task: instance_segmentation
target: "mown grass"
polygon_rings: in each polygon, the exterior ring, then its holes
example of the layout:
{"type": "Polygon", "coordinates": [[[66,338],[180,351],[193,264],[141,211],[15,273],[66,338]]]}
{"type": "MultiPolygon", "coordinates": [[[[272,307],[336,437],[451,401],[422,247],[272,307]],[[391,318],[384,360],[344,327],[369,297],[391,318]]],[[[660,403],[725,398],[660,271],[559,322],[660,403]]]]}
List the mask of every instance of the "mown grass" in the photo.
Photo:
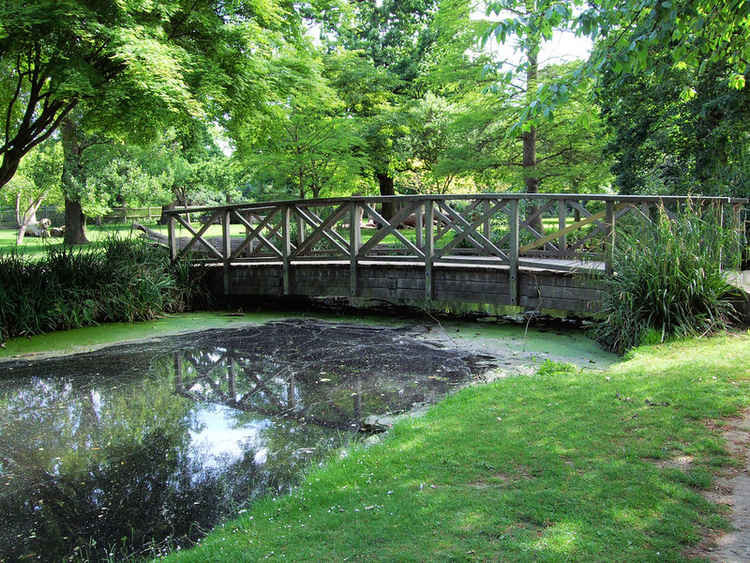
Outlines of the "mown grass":
{"type": "Polygon", "coordinates": [[[519,376],[464,390],[433,407],[425,417],[397,424],[382,444],[354,449],[309,474],[303,485],[290,496],[264,498],[240,517],[215,530],[194,549],[172,554],[172,561],[313,560],[317,561],[464,560],[678,560],[700,539],[702,530],[726,527],[721,512],[701,495],[719,469],[734,463],[715,425],[705,423],[737,414],[750,400],[750,333],[691,340],[636,349],[631,358],[603,372],[584,372],[565,366],[547,364],[536,376],[519,376]],[[685,471],[663,467],[655,462],[679,455],[693,456],[693,464],[685,471]]]}
{"type": "MultiPolygon", "coordinates": [[[[16,229],[0,229],[0,254],[6,254],[13,252],[34,259],[44,256],[50,249],[63,247],[63,239],[58,237],[50,238],[25,237],[21,245],[16,245],[16,229]]],[[[86,246],[98,248],[103,246],[104,242],[108,237],[115,236],[128,239],[131,235],[131,225],[105,225],[88,227],[86,231],[87,238],[92,242],[86,246]]]]}

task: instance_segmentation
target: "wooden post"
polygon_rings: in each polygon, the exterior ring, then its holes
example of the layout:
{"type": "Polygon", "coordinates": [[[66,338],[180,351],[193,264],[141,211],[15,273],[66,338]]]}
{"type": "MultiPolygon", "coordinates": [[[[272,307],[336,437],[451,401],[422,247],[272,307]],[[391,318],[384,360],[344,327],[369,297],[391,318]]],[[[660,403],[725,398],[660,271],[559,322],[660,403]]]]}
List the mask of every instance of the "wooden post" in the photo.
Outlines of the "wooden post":
{"type": "Polygon", "coordinates": [[[170,214],[168,220],[168,240],[169,252],[171,261],[175,260],[177,256],[177,242],[176,238],[175,229],[176,220],[174,215],[170,214]]]}
{"type": "Polygon", "coordinates": [[[362,209],[357,202],[352,202],[350,208],[350,297],[357,297],[357,258],[359,250],[361,246],[361,227],[362,209]]]}
{"type": "MultiPolygon", "coordinates": [[[[724,203],[720,201],[719,205],[720,209],[720,240],[723,240],[724,226],[724,203]]],[[[719,249],[719,271],[723,271],[723,243],[719,249]]]]}
{"type": "Polygon", "coordinates": [[[615,239],[615,224],[614,203],[611,201],[606,201],[606,237],[605,242],[606,246],[604,260],[605,258],[605,273],[610,276],[613,272],[613,259],[615,239]]]}
{"type": "MultiPolygon", "coordinates": [[[[567,214],[567,200],[561,199],[558,203],[558,228],[561,232],[566,228],[567,214]]],[[[562,234],[559,239],[559,254],[562,259],[567,255],[567,234],[562,234]]]]}
{"type": "Polygon", "coordinates": [[[297,215],[296,221],[297,223],[297,242],[300,246],[305,240],[305,232],[306,224],[301,216],[297,215]]]}
{"type": "MultiPolygon", "coordinates": [[[[737,256],[740,262],[738,269],[741,265],[745,241],[745,222],[743,216],[743,206],[740,204],[735,204],[733,207],[734,222],[735,222],[734,228],[737,236],[738,252],[737,256]]],[[[746,242],[750,243],[750,241],[746,242]]]]}
{"type": "Polygon", "coordinates": [[[231,244],[231,210],[226,208],[222,216],[222,240],[223,246],[222,250],[223,258],[223,269],[224,295],[227,296],[231,294],[231,274],[230,270],[231,244]]]}
{"type": "MultiPolygon", "coordinates": [[[[489,215],[485,220],[483,224],[483,234],[486,239],[491,239],[491,218],[489,215]]],[[[485,203],[485,213],[489,212],[492,206],[492,202],[488,199],[485,203]]]]}
{"type": "MultiPolygon", "coordinates": [[[[250,256],[253,251],[253,246],[251,242],[243,252],[246,256],[250,256]]],[[[247,223],[252,223],[253,216],[248,212],[244,212],[243,216],[247,223]]],[[[251,232],[251,228],[246,225],[244,227],[245,235],[245,239],[247,239],[252,231],[251,232]]]]}
{"type": "Polygon", "coordinates": [[[434,246],[434,203],[431,199],[425,202],[425,239],[424,243],[425,265],[425,299],[428,303],[432,300],[433,294],[432,273],[434,246]]]}
{"type": "Polygon", "coordinates": [[[520,223],[519,200],[513,199],[510,204],[509,224],[510,232],[509,273],[509,282],[510,304],[516,306],[519,304],[518,280],[519,254],[519,235],[520,223]]]}
{"type": "Polygon", "coordinates": [[[424,219],[424,205],[419,205],[415,211],[415,244],[419,249],[423,249],[424,219]]]}
{"type": "Polygon", "coordinates": [[[289,295],[290,289],[290,265],[291,243],[290,239],[291,235],[290,223],[291,217],[291,208],[286,204],[282,209],[282,235],[283,283],[283,295],[289,295]]]}

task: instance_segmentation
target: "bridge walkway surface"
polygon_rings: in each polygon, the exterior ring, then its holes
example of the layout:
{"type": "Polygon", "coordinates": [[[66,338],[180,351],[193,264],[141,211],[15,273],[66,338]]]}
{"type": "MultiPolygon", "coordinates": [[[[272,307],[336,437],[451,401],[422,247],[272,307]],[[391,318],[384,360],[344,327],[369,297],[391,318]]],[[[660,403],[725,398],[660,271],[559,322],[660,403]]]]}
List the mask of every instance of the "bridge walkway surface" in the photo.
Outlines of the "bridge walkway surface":
{"type": "Polygon", "coordinates": [[[602,311],[602,276],[612,274],[612,250],[617,232],[637,233],[660,218],[674,219],[687,206],[709,213],[724,226],[740,229],[747,200],[707,197],[492,193],[478,194],[357,197],[233,204],[169,210],[169,233],[165,240],[173,259],[184,257],[207,267],[210,286],[217,296],[281,297],[286,296],[367,298],[410,303],[477,303],[588,314],[602,311]]]}

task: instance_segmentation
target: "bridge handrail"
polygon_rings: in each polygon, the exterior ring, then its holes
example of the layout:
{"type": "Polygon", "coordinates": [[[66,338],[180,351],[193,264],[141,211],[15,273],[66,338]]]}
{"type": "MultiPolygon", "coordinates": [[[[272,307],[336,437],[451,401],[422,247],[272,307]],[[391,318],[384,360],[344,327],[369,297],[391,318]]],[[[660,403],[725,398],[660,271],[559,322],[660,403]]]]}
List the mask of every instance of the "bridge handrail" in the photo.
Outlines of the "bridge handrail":
{"type": "Polygon", "coordinates": [[[624,195],[610,194],[533,193],[511,192],[484,192],[475,194],[427,194],[380,196],[353,196],[328,198],[288,199],[254,202],[240,202],[208,206],[190,206],[162,210],[165,215],[176,215],[190,213],[199,213],[222,209],[256,209],[270,208],[280,205],[332,205],[351,202],[387,203],[392,202],[464,200],[490,200],[500,198],[510,200],[555,200],[639,202],[646,203],[696,202],[723,203],[731,205],[750,204],[750,198],[738,198],[723,196],[624,195]]]}
{"type": "Polygon", "coordinates": [[[362,263],[405,262],[424,266],[426,299],[432,295],[432,268],[447,263],[508,268],[511,303],[517,303],[516,281],[519,267],[539,267],[540,260],[546,260],[546,269],[571,270],[587,268],[612,270],[611,252],[614,245],[615,223],[630,214],[633,221],[653,222],[660,206],[672,217],[676,208],[688,202],[718,208],[723,225],[727,206],[738,225],[742,208],[749,202],[747,198],[688,196],[654,196],[599,194],[533,194],[501,192],[497,193],[388,196],[357,196],[337,198],[300,199],[167,209],[170,257],[174,260],[195,250],[198,254],[192,260],[223,265],[228,294],[229,267],[237,263],[269,263],[281,265],[285,294],[289,291],[291,265],[307,262],[348,262],[350,266],[351,295],[357,295],[357,269],[362,263]],[[221,223],[221,237],[209,237],[207,233],[211,225],[221,223]],[[193,238],[178,239],[176,229],[179,223],[193,238]],[[230,229],[233,222],[245,230],[239,237],[230,229]],[[363,230],[369,226],[375,227],[368,240],[363,239],[363,230]],[[195,229],[189,218],[198,215],[199,227],[195,229]],[[404,228],[414,229],[411,238],[402,232],[404,228]],[[396,204],[386,213],[384,204],[396,204]],[[369,223],[363,227],[362,218],[369,218],[369,223]]]}

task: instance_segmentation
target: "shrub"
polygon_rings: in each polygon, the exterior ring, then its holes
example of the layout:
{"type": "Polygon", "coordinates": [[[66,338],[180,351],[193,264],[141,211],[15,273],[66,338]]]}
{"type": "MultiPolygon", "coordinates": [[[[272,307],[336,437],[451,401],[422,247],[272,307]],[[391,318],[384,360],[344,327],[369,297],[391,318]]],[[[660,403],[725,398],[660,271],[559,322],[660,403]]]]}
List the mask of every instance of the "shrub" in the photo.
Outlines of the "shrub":
{"type": "Polygon", "coordinates": [[[544,376],[570,374],[574,374],[578,371],[577,367],[569,363],[556,362],[548,359],[546,359],[542,365],[537,370],[537,375],[544,376]]]}
{"type": "Polygon", "coordinates": [[[722,226],[712,209],[698,209],[689,204],[671,219],[662,208],[654,224],[618,228],[612,253],[614,275],[602,279],[605,292],[604,312],[606,316],[594,329],[595,338],[610,350],[621,353],[644,342],[662,341],[671,336],[705,335],[727,327],[735,312],[729,298],[734,289],[728,285],[722,273],[722,266],[738,261],[736,231],[722,226]]]}
{"type": "Polygon", "coordinates": [[[200,285],[184,262],[171,264],[165,252],[145,241],[108,238],[101,248],[51,248],[42,259],[34,261],[14,253],[0,255],[0,340],[14,336],[31,335],[56,330],[80,327],[105,322],[149,320],[167,312],[181,311],[190,305],[200,285]]]}

